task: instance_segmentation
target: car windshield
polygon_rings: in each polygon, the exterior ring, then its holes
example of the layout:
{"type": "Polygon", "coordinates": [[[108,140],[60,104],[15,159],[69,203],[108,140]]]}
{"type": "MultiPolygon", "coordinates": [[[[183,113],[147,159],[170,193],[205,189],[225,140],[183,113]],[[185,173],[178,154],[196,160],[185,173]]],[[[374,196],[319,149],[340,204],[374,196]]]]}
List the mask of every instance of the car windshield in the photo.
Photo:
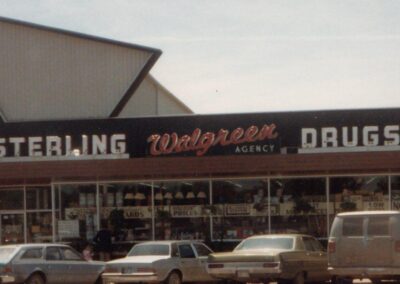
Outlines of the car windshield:
{"type": "Polygon", "coordinates": [[[16,247],[2,247],[4,248],[0,248],[0,260],[8,260],[13,254],[16,249],[16,247]]]}
{"type": "Polygon", "coordinates": [[[135,245],[129,253],[128,256],[136,256],[155,255],[169,255],[169,245],[165,244],[145,244],[141,245],[135,245]]]}
{"type": "Polygon", "coordinates": [[[241,250],[262,249],[292,249],[293,245],[293,238],[255,238],[253,239],[249,239],[245,240],[237,246],[235,250],[241,250]]]}

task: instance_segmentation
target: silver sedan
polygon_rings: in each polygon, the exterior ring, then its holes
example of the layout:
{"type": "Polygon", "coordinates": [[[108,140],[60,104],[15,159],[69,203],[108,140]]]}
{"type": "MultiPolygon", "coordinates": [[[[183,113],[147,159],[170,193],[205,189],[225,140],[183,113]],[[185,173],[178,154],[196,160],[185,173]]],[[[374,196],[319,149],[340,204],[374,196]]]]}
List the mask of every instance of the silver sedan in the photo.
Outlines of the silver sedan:
{"type": "Polygon", "coordinates": [[[60,244],[22,244],[18,245],[10,245],[0,246],[0,283],[12,283],[43,284],[47,283],[56,284],[60,283],[67,284],[88,284],[101,283],[101,274],[104,269],[105,263],[101,262],[84,260],[81,255],[69,246],[60,244]]]}
{"type": "Polygon", "coordinates": [[[207,246],[200,242],[194,241],[153,241],[138,244],[134,246],[125,258],[120,259],[107,262],[105,271],[102,275],[103,280],[103,284],[128,283],[155,283],[164,282],[168,284],[179,284],[183,282],[197,282],[216,281],[206,271],[206,263],[208,255],[212,252],[207,246]]]}

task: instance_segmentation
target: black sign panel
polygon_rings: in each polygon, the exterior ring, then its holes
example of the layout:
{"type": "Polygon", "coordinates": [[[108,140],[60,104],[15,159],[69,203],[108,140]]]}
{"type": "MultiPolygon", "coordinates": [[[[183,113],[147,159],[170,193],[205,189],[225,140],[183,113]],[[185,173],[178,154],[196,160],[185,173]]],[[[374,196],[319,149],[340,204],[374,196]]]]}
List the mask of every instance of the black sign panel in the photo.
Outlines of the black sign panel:
{"type": "Polygon", "coordinates": [[[12,123],[1,123],[0,128],[0,161],[32,160],[86,159],[112,159],[144,157],[193,156],[229,155],[259,155],[263,154],[310,153],[348,151],[373,151],[400,150],[400,109],[372,109],[366,110],[318,111],[206,115],[121,119],[59,121],[12,123]]]}

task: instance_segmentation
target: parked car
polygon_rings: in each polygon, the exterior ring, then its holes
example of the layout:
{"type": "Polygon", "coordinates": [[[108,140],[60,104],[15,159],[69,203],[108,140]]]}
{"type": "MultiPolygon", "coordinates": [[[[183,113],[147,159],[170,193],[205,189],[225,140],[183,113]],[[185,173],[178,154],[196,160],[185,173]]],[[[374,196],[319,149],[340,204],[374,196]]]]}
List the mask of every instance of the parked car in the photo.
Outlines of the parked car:
{"type": "Polygon", "coordinates": [[[358,278],[369,278],[374,282],[379,282],[382,280],[400,280],[400,211],[361,211],[359,212],[339,213],[335,218],[332,224],[331,231],[328,243],[328,270],[337,282],[344,282],[341,280],[350,280],[358,278]]]}
{"type": "Polygon", "coordinates": [[[242,282],[261,282],[276,281],[279,283],[285,283],[290,281],[296,284],[301,284],[305,282],[322,281],[326,281],[330,279],[327,269],[327,255],[319,241],[313,237],[308,235],[294,234],[277,234],[273,235],[263,235],[253,236],[243,240],[237,246],[232,252],[218,253],[209,254],[207,269],[208,273],[214,277],[220,279],[242,282]]]}
{"type": "Polygon", "coordinates": [[[82,258],[81,254],[68,245],[46,243],[48,244],[30,244],[8,245],[0,246],[0,283],[12,283],[41,284],[48,283],[55,284],[59,283],[68,284],[88,284],[101,283],[101,274],[104,270],[105,262],[87,261],[82,258]]]}
{"type": "Polygon", "coordinates": [[[213,252],[204,244],[197,241],[151,241],[137,244],[132,248],[125,258],[123,258],[107,262],[105,270],[102,277],[104,284],[115,283],[135,283],[164,282],[170,284],[179,284],[183,282],[199,282],[216,281],[206,272],[206,263],[208,255],[213,252]]]}

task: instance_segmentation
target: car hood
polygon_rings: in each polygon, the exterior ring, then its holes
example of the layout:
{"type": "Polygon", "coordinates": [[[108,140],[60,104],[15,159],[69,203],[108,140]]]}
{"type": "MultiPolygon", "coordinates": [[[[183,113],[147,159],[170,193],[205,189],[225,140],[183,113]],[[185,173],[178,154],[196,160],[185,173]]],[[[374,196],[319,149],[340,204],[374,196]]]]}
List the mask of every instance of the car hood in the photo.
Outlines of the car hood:
{"type": "Polygon", "coordinates": [[[101,266],[105,266],[106,262],[100,261],[92,260],[87,262],[93,265],[101,266]]]}
{"type": "Polygon", "coordinates": [[[226,252],[218,253],[214,253],[210,254],[208,258],[208,262],[236,262],[247,261],[245,262],[252,261],[274,261],[278,259],[278,255],[283,252],[288,250],[241,250],[239,251],[226,252]]]}
{"type": "Polygon", "coordinates": [[[163,256],[158,255],[154,256],[130,256],[123,258],[114,260],[107,262],[107,264],[111,264],[128,263],[151,263],[158,260],[167,259],[170,257],[168,256],[163,256]]]}

